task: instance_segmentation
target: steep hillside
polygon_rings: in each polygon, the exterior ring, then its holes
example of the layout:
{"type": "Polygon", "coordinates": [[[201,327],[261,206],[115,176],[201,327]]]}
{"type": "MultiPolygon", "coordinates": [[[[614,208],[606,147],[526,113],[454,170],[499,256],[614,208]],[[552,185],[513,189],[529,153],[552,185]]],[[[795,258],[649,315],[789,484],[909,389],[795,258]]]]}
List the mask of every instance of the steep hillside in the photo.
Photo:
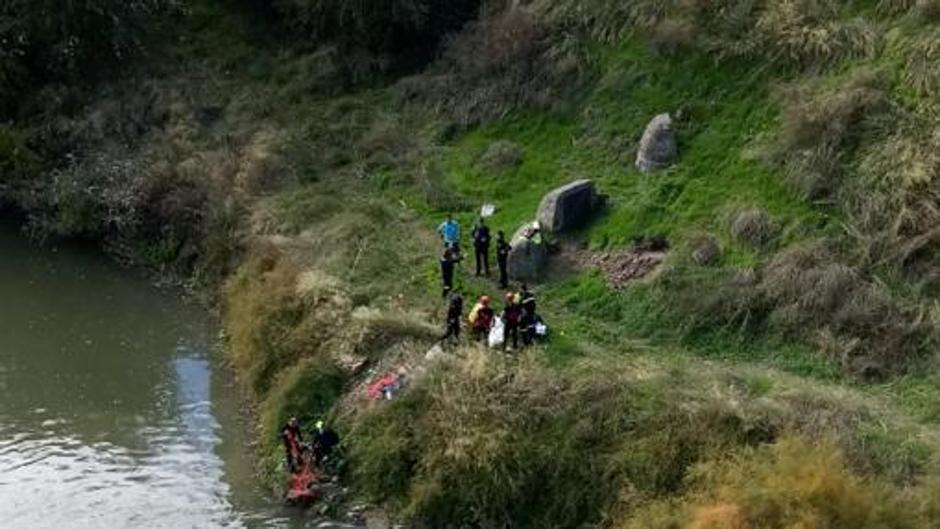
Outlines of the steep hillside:
{"type": "MultiPolygon", "coordinates": [[[[284,480],[276,429],[289,415],[334,421],[343,434],[347,461],[344,477],[359,495],[418,525],[434,527],[932,527],[940,523],[936,482],[940,477],[940,379],[937,375],[940,153],[940,4],[932,0],[533,1],[520,4],[415,2],[379,31],[388,14],[366,1],[359,12],[328,1],[230,3],[200,0],[173,16],[176,30],[116,79],[87,89],[56,81],[35,96],[42,106],[14,116],[0,130],[0,199],[18,209],[34,233],[98,237],[119,256],[197,284],[222,306],[230,359],[250,400],[258,404],[264,480],[284,480]],[[443,328],[434,227],[450,212],[468,229],[483,202],[497,205],[491,225],[510,234],[533,217],[543,194],[578,177],[593,179],[609,205],[588,227],[562,238],[546,279],[534,288],[553,335],[547,343],[509,356],[464,343],[437,362],[424,356],[443,328]],[[661,112],[672,115],[680,156],[669,168],[642,174],[633,165],[646,123],[661,112]],[[613,280],[601,262],[647,239],[667,240],[670,250],[654,274],[632,281],[613,280]],[[390,403],[364,399],[364,384],[383,372],[406,369],[413,383],[390,403]]],[[[465,296],[499,295],[494,282],[473,278],[465,262],[456,285],[465,296]]]]}

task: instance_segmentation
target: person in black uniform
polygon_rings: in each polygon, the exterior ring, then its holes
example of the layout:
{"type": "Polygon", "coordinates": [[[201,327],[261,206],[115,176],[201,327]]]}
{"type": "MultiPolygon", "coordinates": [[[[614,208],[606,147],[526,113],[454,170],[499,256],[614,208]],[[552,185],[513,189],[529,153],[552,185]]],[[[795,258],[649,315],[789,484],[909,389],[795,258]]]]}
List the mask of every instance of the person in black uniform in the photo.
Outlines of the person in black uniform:
{"type": "Polygon", "coordinates": [[[497,237],[496,255],[498,268],[499,268],[499,282],[500,288],[504,289],[508,288],[508,272],[507,268],[508,264],[508,258],[511,248],[510,244],[506,243],[504,232],[499,230],[497,237]]]}
{"type": "Polygon", "coordinates": [[[463,298],[459,295],[455,295],[451,300],[448,310],[446,321],[446,331],[441,340],[443,342],[449,338],[453,337],[454,342],[458,342],[460,333],[463,305],[463,298]]]}
{"type": "Polygon", "coordinates": [[[491,237],[489,228],[485,223],[484,219],[480,218],[472,233],[476,262],[476,276],[484,275],[489,276],[490,272],[489,265],[489,250],[491,237]]]}
{"type": "Polygon", "coordinates": [[[312,443],[314,458],[317,465],[322,464],[333,452],[335,448],[339,443],[339,436],[335,431],[324,425],[323,421],[317,423],[317,429],[314,434],[312,443]]]}
{"type": "Polygon", "coordinates": [[[446,298],[453,289],[453,282],[455,265],[459,260],[453,249],[447,248],[443,253],[440,262],[442,281],[443,286],[442,291],[442,297],[446,298]]]}

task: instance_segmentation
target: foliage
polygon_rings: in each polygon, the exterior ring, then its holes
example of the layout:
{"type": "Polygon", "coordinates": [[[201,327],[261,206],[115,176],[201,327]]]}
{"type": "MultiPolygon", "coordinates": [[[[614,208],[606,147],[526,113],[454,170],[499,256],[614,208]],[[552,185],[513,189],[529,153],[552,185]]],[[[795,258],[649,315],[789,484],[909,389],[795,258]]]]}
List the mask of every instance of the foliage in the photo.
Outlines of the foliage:
{"type": "MultiPolygon", "coordinates": [[[[447,35],[457,31],[468,21],[476,17],[481,4],[480,0],[370,0],[353,2],[342,0],[273,0],[272,4],[283,14],[283,18],[303,31],[310,33],[317,42],[334,42],[347,49],[364,50],[386,60],[398,63],[414,64],[431,59],[438,42],[447,35]]],[[[362,55],[360,60],[370,60],[369,55],[362,55]]]]}
{"type": "Polygon", "coordinates": [[[119,62],[140,51],[148,32],[156,30],[164,19],[182,8],[181,0],[85,0],[65,3],[55,0],[9,0],[0,5],[0,103],[0,109],[10,110],[17,90],[24,88],[27,83],[41,83],[48,80],[70,77],[74,79],[90,77],[103,66],[119,62]]]}
{"type": "Polygon", "coordinates": [[[567,49],[550,36],[548,26],[536,16],[522,9],[511,9],[470,24],[466,29],[446,42],[441,59],[432,71],[401,81],[398,88],[405,101],[417,100],[449,116],[463,127],[502,117],[513,111],[534,107],[546,108],[572,91],[578,81],[581,58],[576,50],[567,49]]]}
{"type": "Polygon", "coordinates": [[[31,192],[34,185],[34,180],[39,172],[40,166],[38,158],[27,145],[27,135],[11,127],[5,126],[0,126],[0,204],[6,202],[18,204],[22,207],[27,208],[34,202],[31,192]]]}
{"type": "Polygon", "coordinates": [[[797,527],[816,529],[914,528],[932,526],[938,522],[936,515],[923,508],[908,495],[882,481],[866,479],[854,473],[841,452],[829,442],[812,444],[803,439],[790,437],[783,439],[772,445],[746,450],[730,459],[712,461],[698,465],[690,477],[690,490],[681,501],[666,501],[645,506],[617,527],[640,528],[744,529],[757,527],[771,529],[797,527]]]}

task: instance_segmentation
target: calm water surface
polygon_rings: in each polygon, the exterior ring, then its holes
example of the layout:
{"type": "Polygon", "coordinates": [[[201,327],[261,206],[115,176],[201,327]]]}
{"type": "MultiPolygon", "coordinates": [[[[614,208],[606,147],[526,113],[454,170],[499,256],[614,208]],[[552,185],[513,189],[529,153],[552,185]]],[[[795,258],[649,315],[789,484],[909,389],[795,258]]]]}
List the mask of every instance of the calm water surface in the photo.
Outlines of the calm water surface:
{"type": "Polygon", "coordinates": [[[203,310],[181,303],[175,294],[157,291],[142,279],[116,267],[92,250],[70,245],[33,246],[9,226],[0,226],[0,525],[3,529],[128,528],[304,527],[300,514],[273,503],[252,477],[237,395],[226,375],[212,360],[213,330],[203,310]]]}

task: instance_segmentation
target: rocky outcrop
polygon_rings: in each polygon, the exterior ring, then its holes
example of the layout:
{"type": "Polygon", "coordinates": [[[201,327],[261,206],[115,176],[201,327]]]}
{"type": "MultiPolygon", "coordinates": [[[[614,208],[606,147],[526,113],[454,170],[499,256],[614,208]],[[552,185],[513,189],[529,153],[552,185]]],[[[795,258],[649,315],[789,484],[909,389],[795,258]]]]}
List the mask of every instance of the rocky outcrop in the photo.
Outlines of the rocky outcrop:
{"type": "Polygon", "coordinates": [[[518,229],[511,241],[512,248],[507,259],[508,273],[511,279],[518,281],[537,281],[547,261],[548,255],[548,250],[541,236],[538,223],[527,223],[518,229]]]}
{"type": "Polygon", "coordinates": [[[578,180],[554,190],[544,196],[538,210],[537,220],[541,229],[550,233],[559,233],[582,225],[587,222],[600,206],[602,201],[596,192],[593,182],[589,180],[578,180]]]}
{"type": "Polygon", "coordinates": [[[653,118],[644,131],[638,150],[635,165],[638,170],[645,173],[670,166],[679,157],[671,118],[667,112],[653,118]]]}

